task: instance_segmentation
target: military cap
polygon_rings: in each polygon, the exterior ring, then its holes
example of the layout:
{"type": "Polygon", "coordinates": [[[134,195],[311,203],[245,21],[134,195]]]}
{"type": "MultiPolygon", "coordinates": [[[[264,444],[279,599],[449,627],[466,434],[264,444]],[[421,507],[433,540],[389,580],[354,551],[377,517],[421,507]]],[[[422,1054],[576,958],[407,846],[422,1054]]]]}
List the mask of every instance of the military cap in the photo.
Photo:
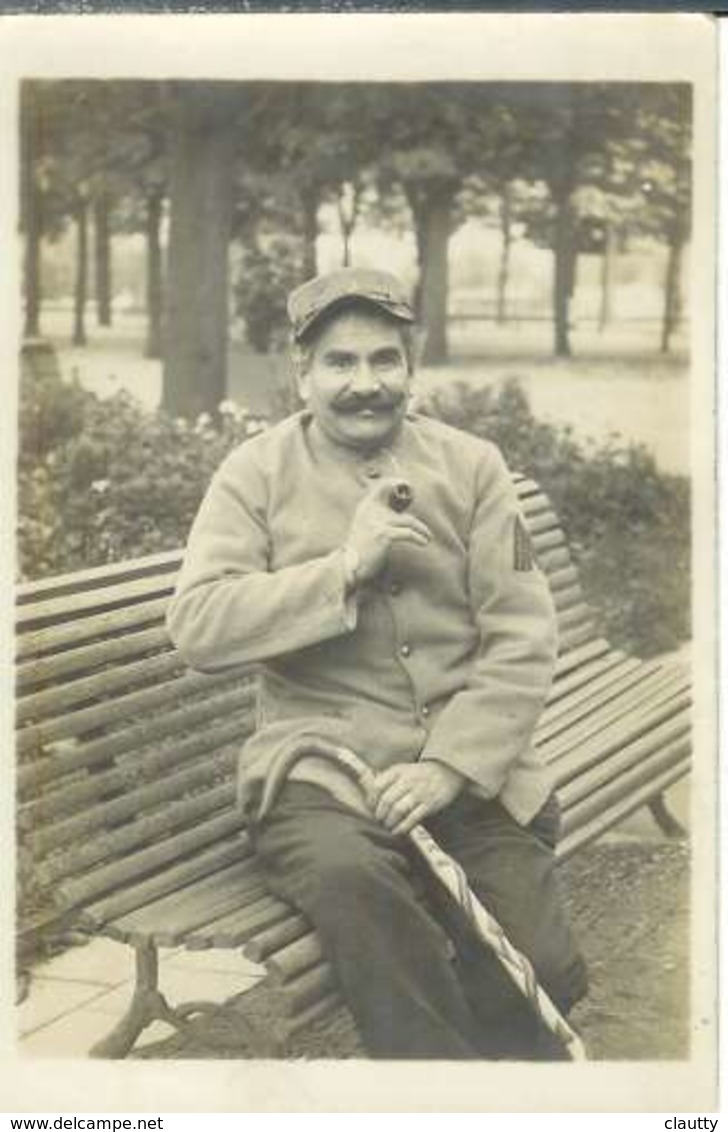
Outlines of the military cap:
{"type": "Polygon", "coordinates": [[[315,277],[297,288],[290,295],[288,301],[288,313],[293,329],[294,338],[298,341],[323,313],[346,300],[358,299],[368,302],[396,318],[409,323],[414,322],[414,312],[406,289],[395,276],[379,270],[364,268],[344,268],[315,277]]]}

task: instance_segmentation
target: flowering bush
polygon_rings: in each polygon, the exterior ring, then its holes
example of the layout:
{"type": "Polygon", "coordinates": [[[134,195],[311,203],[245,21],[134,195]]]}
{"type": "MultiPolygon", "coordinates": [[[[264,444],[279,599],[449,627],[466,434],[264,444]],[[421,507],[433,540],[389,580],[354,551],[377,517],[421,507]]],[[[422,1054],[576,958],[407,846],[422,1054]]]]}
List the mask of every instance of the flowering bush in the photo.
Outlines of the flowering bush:
{"type": "Polygon", "coordinates": [[[221,404],[217,424],[205,413],[193,424],[159,412],[149,414],[123,393],[106,402],[70,386],[41,387],[22,397],[19,502],[20,515],[19,534],[21,574],[27,579],[100,564],[177,547],[183,543],[212,473],[230,449],[263,427],[265,423],[229,402],[221,404]],[[55,418],[68,424],[62,440],[54,426],[52,443],[46,443],[26,424],[39,416],[35,400],[53,402],[55,418]],[[66,413],[65,403],[73,404],[74,414],[66,413]]]}

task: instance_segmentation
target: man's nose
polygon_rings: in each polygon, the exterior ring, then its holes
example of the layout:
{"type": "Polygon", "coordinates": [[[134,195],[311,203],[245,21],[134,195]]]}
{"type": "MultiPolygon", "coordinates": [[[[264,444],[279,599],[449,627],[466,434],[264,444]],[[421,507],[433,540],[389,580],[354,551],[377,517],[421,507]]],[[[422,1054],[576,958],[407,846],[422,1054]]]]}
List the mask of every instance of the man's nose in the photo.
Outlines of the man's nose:
{"type": "Polygon", "coordinates": [[[353,391],[360,393],[370,392],[376,390],[381,384],[377,374],[373,367],[366,361],[362,359],[353,369],[350,381],[350,386],[353,391]]]}

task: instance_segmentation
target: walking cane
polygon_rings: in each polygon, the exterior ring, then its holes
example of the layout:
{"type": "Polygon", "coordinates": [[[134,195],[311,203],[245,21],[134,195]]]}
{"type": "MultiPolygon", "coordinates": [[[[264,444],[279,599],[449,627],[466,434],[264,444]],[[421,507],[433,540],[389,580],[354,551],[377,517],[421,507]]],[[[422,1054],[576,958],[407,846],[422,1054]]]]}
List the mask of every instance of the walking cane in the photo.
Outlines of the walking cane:
{"type": "MultiPolygon", "coordinates": [[[[481,941],[492,950],[507,975],[531,1005],[548,1030],[562,1043],[570,1059],[576,1061],[586,1060],[585,1048],[579,1037],[538,982],[530,961],[509,940],[497,920],[482,904],[469,887],[466,876],[460,865],[440,848],[421,823],[408,832],[409,837],[433,873],[463,909],[481,941]]],[[[313,755],[333,762],[368,793],[374,783],[374,775],[370,767],[348,749],[318,740],[313,743],[309,738],[283,748],[271,765],[265,782],[257,815],[259,821],[270,811],[279,792],[294,765],[304,758],[313,755]]]]}

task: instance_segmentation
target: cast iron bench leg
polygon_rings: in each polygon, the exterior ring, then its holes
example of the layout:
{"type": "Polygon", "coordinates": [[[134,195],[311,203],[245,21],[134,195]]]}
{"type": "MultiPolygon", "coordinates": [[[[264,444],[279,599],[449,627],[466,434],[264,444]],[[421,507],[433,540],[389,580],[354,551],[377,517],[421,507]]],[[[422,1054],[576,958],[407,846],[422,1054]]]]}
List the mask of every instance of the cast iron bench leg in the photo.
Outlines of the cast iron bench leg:
{"type": "Polygon", "coordinates": [[[136,979],[132,999],[125,1014],[109,1034],[92,1048],[90,1057],[120,1059],[128,1053],[143,1030],[155,1019],[169,1021],[170,1008],[158,988],[158,955],[156,947],[149,942],[135,946],[136,979]]]}
{"type": "MultiPolygon", "coordinates": [[[[195,1015],[220,1013],[220,1004],[198,1001],[192,1001],[173,1008],[158,987],[158,951],[154,944],[147,942],[135,946],[136,979],[132,998],[125,1014],[108,1035],[92,1047],[89,1055],[94,1058],[124,1059],[144,1029],[153,1021],[162,1021],[179,1030],[184,1029],[195,1015]]],[[[281,1043],[272,1035],[263,1032],[240,1013],[237,1018],[237,1023],[248,1039],[257,1057],[276,1056],[280,1051],[281,1043]]],[[[229,1044],[229,1038],[225,1038],[224,1044],[229,1044]]]]}
{"type": "Polygon", "coordinates": [[[686,839],[687,831],[681,823],[671,812],[665,800],[664,794],[659,794],[649,804],[649,808],[654,820],[664,835],[671,839],[686,839]]]}

